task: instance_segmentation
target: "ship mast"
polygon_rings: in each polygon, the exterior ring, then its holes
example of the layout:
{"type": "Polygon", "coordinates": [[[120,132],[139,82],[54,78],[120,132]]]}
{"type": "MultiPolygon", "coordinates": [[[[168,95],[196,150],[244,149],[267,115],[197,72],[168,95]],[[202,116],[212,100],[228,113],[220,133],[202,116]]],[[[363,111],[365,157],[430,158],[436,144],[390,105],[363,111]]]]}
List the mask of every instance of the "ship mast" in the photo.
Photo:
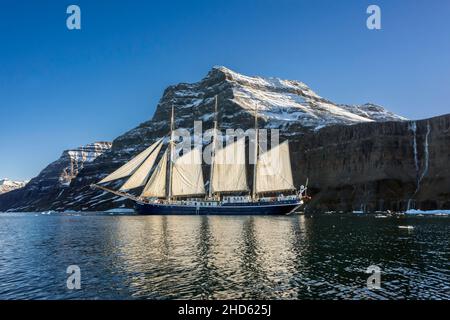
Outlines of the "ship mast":
{"type": "Polygon", "coordinates": [[[254,151],[255,159],[254,169],[253,176],[253,185],[252,200],[256,200],[256,184],[257,174],[258,154],[259,135],[258,128],[258,104],[256,104],[255,109],[254,119],[255,127],[255,147],[254,151]]]}
{"type": "Polygon", "coordinates": [[[213,136],[212,146],[211,153],[210,176],[209,187],[209,199],[211,199],[213,195],[212,192],[213,175],[214,167],[215,150],[216,144],[216,139],[217,123],[218,103],[218,99],[216,94],[215,96],[215,109],[213,136]]]}
{"type": "Polygon", "coordinates": [[[172,185],[173,165],[173,151],[174,143],[173,139],[174,123],[174,106],[172,105],[171,119],[170,134],[170,143],[169,141],[170,147],[169,167],[169,180],[168,195],[167,200],[171,201],[172,195],[172,185]]]}

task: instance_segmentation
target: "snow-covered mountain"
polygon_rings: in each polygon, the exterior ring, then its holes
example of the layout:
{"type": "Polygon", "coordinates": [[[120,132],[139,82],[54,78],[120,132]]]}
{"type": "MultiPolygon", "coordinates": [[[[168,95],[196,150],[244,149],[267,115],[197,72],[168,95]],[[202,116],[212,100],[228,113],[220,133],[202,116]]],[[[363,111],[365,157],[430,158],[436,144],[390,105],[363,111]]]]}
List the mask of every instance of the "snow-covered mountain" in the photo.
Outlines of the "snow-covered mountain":
{"type": "Polygon", "coordinates": [[[0,194],[6,193],[11,191],[14,190],[19,189],[25,186],[28,182],[29,181],[14,181],[7,178],[2,178],[4,179],[0,179],[0,194]]]}
{"type": "Polygon", "coordinates": [[[280,128],[284,137],[317,130],[330,125],[341,124],[350,125],[360,123],[408,120],[403,117],[395,114],[378,105],[370,103],[361,105],[337,104],[320,96],[302,82],[294,80],[285,80],[278,78],[266,78],[255,76],[246,76],[222,66],[212,68],[201,81],[193,83],[181,83],[170,86],[165,90],[152,119],[119,137],[114,141],[113,149],[124,154],[136,150],[128,148],[136,141],[156,133],[167,134],[167,125],[170,118],[171,107],[175,106],[176,120],[176,127],[191,129],[194,121],[203,121],[204,127],[211,126],[214,114],[214,96],[218,95],[218,119],[220,128],[247,129],[253,126],[254,111],[257,105],[261,128],[280,128]]]}
{"type": "MultiPolygon", "coordinates": [[[[257,105],[261,117],[270,123],[270,127],[289,127],[289,124],[298,123],[307,128],[318,129],[328,125],[337,124],[350,124],[362,122],[404,120],[407,119],[388,111],[382,107],[373,104],[355,105],[336,104],[318,95],[304,83],[294,80],[285,80],[278,78],[251,77],[242,75],[224,67],[215,67],[212,72],[221,72],[227,77],[225,81],[230,83],[233,93],[233,101],[243,107],[244,111],[253,111],[257,105]]],[[[189,90],[179,90],[175,95],[185,96],[189,94],[189,90]]],[[[194,104],[201,103],[200,97],[194,104]]],[[[195,83],[191,90],[195,88],[195,83]]]]}
{"type": "Polygon", "coordinates": [[[99,156],[111,148],[111,142],[96,142],[83,146],[63,151],[60,158],[50,164],[40,172],[40,174],[29,182],[27,189],[34,190],[40,190],[40,191],[57,186],[67,187],[83,168],[90,164],[99,156]]]}
{"type": "Polygon", "coordinates": [[[55,202],[62,193],[69,188],[70,184],[78,175],[81,171],[93,163],[93,161],[101,155],[110,150],[111,142],[96,142],[83,146],[63,151],[59,159],[51,163],[40,172],[39,175],[32,179],[22,188],[8,193],[2,196],[0,200],[0,206],[3,200],[8,203],[7,208],[14,207],[24,211],[41,210],[45,208],[44,204],[48,205],[55,202]]]}
{"type": "Polygon", "coordinates": [[[92,162],[99,156],[110,149],[112,144],[109,142],[95,142],[84,146],[69,150],[64,151],[63,154],[59,160],[66,164],[59,178],[60,183],[68,185],[71,181],[71,180],[78,175],[79,171],[87,164],[92,162]]]}

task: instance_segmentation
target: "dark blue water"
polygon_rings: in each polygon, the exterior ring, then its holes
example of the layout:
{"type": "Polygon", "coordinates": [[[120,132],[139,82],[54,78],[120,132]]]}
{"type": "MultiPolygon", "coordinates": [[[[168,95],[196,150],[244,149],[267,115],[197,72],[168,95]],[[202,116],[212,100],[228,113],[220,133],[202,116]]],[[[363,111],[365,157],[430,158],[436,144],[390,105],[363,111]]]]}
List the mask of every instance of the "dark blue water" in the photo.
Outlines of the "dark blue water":
{"type": "Polygon", "coordinates": [[[266,217],[209,217],[96,215],[92,214],[67,215],[17,214],[0,214],[0,299],[168,299],[179,298],[208,299],[230,298],[271,299],[450,299],[450,218],[442,217],[392,218],[380,219],[366,216],[266,217]],[[368,275],[364,272],[371,264],[381,267],[381,290],[369,290],[366,285],[368,275]],[[68,265],[78,265],[81,270],[81,290],[69,290],[66,285],[68,265]],[[413,230],[399,229],[398,225],[413,225],[413,230]]]}

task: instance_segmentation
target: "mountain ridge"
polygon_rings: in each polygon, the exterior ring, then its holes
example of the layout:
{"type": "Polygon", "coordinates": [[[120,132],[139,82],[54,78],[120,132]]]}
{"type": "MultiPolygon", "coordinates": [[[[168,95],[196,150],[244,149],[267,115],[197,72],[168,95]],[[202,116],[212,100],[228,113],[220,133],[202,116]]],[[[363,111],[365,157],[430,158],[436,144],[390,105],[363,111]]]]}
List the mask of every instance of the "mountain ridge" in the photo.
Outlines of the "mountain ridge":
{"type": "MultiPolygon", "coordinates": [[[[79,172],[86,166],[93,162],[99,156],[111,148],[111,143],[102,141],[88,144],[80,147],[64,150],[59,158],[44,168],[40,173],[21,188],[9,192],[4,195],[3,200],[12,205],[18,210],[28,211],[33,210],[44,211],[45,208],[36,207],[37,203],[55,201],[63,193],[65,189],[69,187],[72,180],[76,178],[79,172]]],[[[2,198],[0,198],[0,209],[2,202],[2,198]]]]}
{"type": "Polygon", "coordinates": [[[202,120],[207,126],[212,124],[214,105],[214,96],[218,94],[219,104],[219,125],[224,129],[233,127],[236,122],[249,128],[253,125],[253,111],[257,101],[261,126],[268,128],[277,128],[285,130],[302,131],[317,130],[329,125],[338,124],[352,124],[361,122],[384,121],[402,121],[407,119],[388,111],[382,107],[372,103],[357,105],[336,104],[320,96],[310,89],[305,83],[295,80],[285,80],[278,78],[249,77],[240,74],[222,66],[214,66],[204,78],[197,82],[191,83],[184,82],[169,86],[165,89],[152,118],[120,136],[113,141],[113,149],[122,147],[122,141],[125,145],[130,136],[145,136],[151,131],[157,131],[162,132],[170,118],[171,105],[175,105],[176,127],[192,128],[194,120],[202,120]],[[295,95],[308,98],[304,101],[295,101],[295,95]],[[268,93],[260,94],[261,88],[270,89],[268,93]],[[238,117],[240,121],[232,121],[238,117]],[[190,119],[189,123],[183,120],[190,119]]]}

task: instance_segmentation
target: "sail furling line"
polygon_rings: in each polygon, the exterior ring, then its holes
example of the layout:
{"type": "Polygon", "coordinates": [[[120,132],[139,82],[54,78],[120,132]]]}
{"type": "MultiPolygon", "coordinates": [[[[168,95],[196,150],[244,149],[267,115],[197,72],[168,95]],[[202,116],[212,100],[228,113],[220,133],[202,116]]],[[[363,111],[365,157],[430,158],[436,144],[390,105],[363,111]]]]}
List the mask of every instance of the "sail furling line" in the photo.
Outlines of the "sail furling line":
{"type": "Polygon", "coordinates": [[[252,199],[255,200],[257,195],[257,190],[256,186],[257,182],[257,178],[258,158],[258,150],[259,150],[258,146],[259,142],[258,121],[258,104],[256,104],[255,107],[254,121],[255,129],[255,137],[254,156],[255,162],[253,168],[253,182],[252,199]]]}
{"type": "Polygon", "coordinates": [[[170,138],[169,145],[170,154],[169,157],[169,182],[167,198],[170,201],[172,197],[172,188],[173,168],[173,158],[174,152],[173,154],[174,148],[174,107],[172,104],[171,115],[170,138]]]}
{"type": "Polygon", "coordinates": [[[211,152],[210,174],[209,189],[209,198],[212,198],[213,192],[214,167],[215,158],[216,146],[217,142],[216,141],[217,121],[218,105],[218,99],[216,94],[215,99],[215,109],[213,138],[211,152]]]}

